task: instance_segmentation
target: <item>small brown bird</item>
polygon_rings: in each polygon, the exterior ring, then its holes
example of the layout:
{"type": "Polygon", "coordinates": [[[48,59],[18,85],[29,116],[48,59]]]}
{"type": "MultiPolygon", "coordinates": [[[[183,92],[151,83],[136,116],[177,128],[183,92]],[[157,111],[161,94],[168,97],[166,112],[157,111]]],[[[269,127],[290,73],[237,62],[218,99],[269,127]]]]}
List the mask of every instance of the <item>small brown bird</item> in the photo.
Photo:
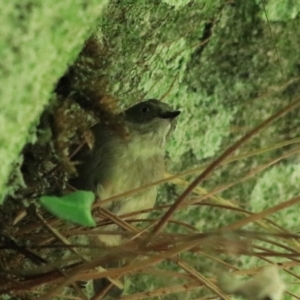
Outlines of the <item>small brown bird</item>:
{"type": "MultiPolygon", "coordinates": [[[[181,112],[177,110],[174,110],[167,104],[155,99],[146,100],[131,107],[120,114],[120,118],[128,132],[128,138],[124,139],[118,135],[106,126],[100,123],[91,128],[95,138],[95,143],[93,149],[86,149],[80,152],[74,159],[79,162],[77,168],[78,176],[69,182],[78,189],[91,191],[95,193],[98,199],[103,200],[130,190],[135,189],[163,178],[164,168],[165,144],[170,133],[174,130],[176,123],[176,118],[181,112]]],[[[130,197],[118,201],[107,203],[104,207],[116,215],[120,215],[154,207],[157,195],[157,187],[152,187],[130,197]]],[[[121,244],[121,237],[116,235],[101,235],[98,240],[108,246],[115,246],[121,244]]],[[[116,225],[110,225],[105,228],[112,230],[116,228],[116,225]]],[[[98,279],[94,285],[97,291],[98,279]]]]}

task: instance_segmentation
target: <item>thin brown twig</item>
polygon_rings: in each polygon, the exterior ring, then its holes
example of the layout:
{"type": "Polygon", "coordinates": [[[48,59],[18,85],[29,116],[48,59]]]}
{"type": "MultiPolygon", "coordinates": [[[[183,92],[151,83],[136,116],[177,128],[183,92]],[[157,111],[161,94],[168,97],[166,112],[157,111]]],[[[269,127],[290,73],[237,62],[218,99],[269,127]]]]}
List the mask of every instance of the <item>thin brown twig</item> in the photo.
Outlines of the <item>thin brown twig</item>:
{"type": "MultiPolygon", "coordinates": [[[[209,166],[207,165],[205,166],[201,166],[191,169],[182,172],[175,175],[169,176],[165,178],[143,186],[114,196],[94,203],[93,208],[102,206],[107,203],[114,201],[119,201],[125,197],[131,196],[154,186],[160,185],[164,183],[169,182],[175,179],[186,176],[191,175],[197,172],[205,170],[209,166]]],[[[258,153],[263,153],[263,152],[277,149],[277,148],[300,142],[300,138],[296,138],[289,141],[283,142],[278,143],[261,149],[258,153]]],[[[233,162],[237,160],[244,159],[252,156],[257,154],[257,150],[251,152],[243,154],[236,156],[228,157],[219,164],[222,165],[233,162]]]]}
{"type": "MultiPolygon", "coordinates": [[[[36,215],[45,227],[60,241],[64,244],[70,245],[70,242],[64,237],[55,229],[50,225],[49,225],[39,212],[37,208],[36,211],[36,215]]],[[[74,282],[70,281],[70,283],[74,289],[78,294],[80,298],[84,300],[88,300],[87,298],[80,288],[76,282],[74,282]]],[[[53,293],[58,292],[64,286],[58,286],[52,290],[44,296],[44,300],[51,299],[52,296],[53,298],[53,293]]],[[[60,268],[55,268],[67,279],[68,279],[68,275],[65,271],[60,268]]],[[[70,248],[70,250],[81,258],[84,259],[84,257],[76,250],[78,249],[70,248]]]]}
{"type": "Polygon", "coordinates": [[[256,221],[274,213],[282,209],[284,209],[300,202],[300,196],[298,196],[286,201],[281,203],[263,211],[259,213],[251,215],[240,220],[223,227],[218,230],[223,231],[230,231],[238,229],[248,224],[256,221]]]}
{"type": "Polygon", "coordinates": [[[179,267],[180,267],[184,270],[189,274],[190,274],[196,279],[200,281],[200,282],[214,293],[220,297],[220,299],[227,300],[229,300],[229,297],[228,297],[210,280],[197,271],[183,260],[182,259],[178,259],[177,263],[179,267]]]}
{"type": "Polygon", "coordinates": [[[143,244],[149,244],[166,224],[172,215],[178,208],[180,205],[204,179],[223,161],[230,155],[234,152],[243,144],[267,126],[276,120],[289,112],[295,108],[300,104],[300,99],[297,100],[288,105],[281,110],[271,116],[249,132],[239,139],[235,144],[230,147],[220,156],[207,167],[190,185],[179,197],[176,201],[165,214],[154,228],[147,239],[143,244]]]}
{"type": "Polygon", "coordinates": [[[119,300],[138,300],[161,296],[169,294],[174,293],[186,292],[196,288],[198,289],[202,286],[198,281],[194,281],[194,282],[172,286],[162,288],[158,289],[135,294],[131,295],[122,296],[119,300]]]}
{"type": "Polygon", "coordinates": [[[171,84],[168,89],[160,98],[160,99],[162,102],[164,98],[168,96],[168,95],[171,91],[175,84],[175,83],[179,76],[179,72],[178,71],[174,78],[171,84]]]}

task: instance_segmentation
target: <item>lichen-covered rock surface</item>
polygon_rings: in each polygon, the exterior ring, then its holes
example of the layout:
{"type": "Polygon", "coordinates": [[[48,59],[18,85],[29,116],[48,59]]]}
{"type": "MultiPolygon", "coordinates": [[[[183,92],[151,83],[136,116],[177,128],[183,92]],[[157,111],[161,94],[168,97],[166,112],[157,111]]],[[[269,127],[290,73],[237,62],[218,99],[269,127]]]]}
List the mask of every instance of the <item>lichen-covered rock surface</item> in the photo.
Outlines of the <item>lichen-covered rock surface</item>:
{"type": "MultiPolygon", "coordinates": [[[[0,98],[0,158],[2,162],[0,181],[0,195],[10,194],[17,196],[28,182],[24,178],[33,177],[35,167],[44,175],[47,161],[64,166],[61,181],[66,181],[64,174],[72,173],[72,166],[68,160],[72,128],[78,133],[84,133],[87,125],[100,118],[114,125],[113,113],[143,99],[154,98],[161,99],[182,111],[176,130],[168,144],[167,159],[168,172],[177,173],[199,166],[206,166],[246,133],[270,116],[299,98],[300,52],[299,18],[300,6],[297,1],[257,0],[246,1],[170,0],[123,1],[111,0],[99,20],[105,1],[95,1],[64,2],[51,4],[30,2],[20,5],[13,1],[8,4],[0,3],[3,9],[0,30],[2,38],[0,49],[2,53],[0,98]],[[56,132],[50,131],[48,124],[35,131],[45,104],[52,101],[50,114],[54,114],[56,132]],[[40,157],[43,164],[28,163],[28,148],[33,147],[33,157],[40,157]],[[48,144],[52,146],[50,156],[41,157],[37,149],[48,149],[48,144]],[[27,147],[23,157],[18,155],[26,142],[27,147]],[[24,163],[30,172],[22,175],[24,163]],[[75,120],[84,125],[77,127],[75,120]],[[10,181],[5,188],[10,173],[10,181]],[[51,133],[45,138],[47,130],[51,133]]],[[[250,212],[258,213],[299,195],[300,164],[299,159],[299,107],[271,124],[241,147],[209,176],[189,199],[196,205],[186,205],[176,212],[166,230],[170,235],[210,232],[242,218],[250,212]],[[204,198],[203,193],[219,191],[204,198]]],[[[260,250],[270,262],[290,263],[288,254],[300,252],[298,243],[280,236],[272,242],[250,236],[254,246],[249,253],[242,237],[226,247],[223,267],[207,256],[201,256],[201,251],[220,257],[207,245],[185,252],[179,257],[208,279],[220,272],[236,268],[249,269],[249,273],[266,262],[253,252],[260,250]],[[266,255],[267,251],[277,251],[284,255],[266,255]]],[[[188,278],[159,276],[159,271],[150,270],[153,274],[137,274],[127,279],[126,291],[130,293],[174,285],[174,293],[161,291],[157,295],[166,299],[189,299],[215,294],[213,289],[201,288],[196,291],[187,283],[186,290],[178,288],[188,278]]],[[[243,229],[259,232],[278,233],[298,233],[299,204],[297,203],[252,224],[244,224],[243,229]]],[[[161,188],[157,205],[172,204],[200,171],[169,184],[161,188]]],[[[179,271],[180,261],[164,262],[158,266],[172,272],[179,271]]],[[[43,177],[44,192],[55,185],[55,171],[48,179],[43,177]]],[[[300,294],[296,284],[288,284],[288,292],[300,294]]],[[[283,279],[290,283],[297,281],[291,274],[283,279]]],[[[162,210],[153,212],[152,217],[162,216],[162,210]]],[[[299,266],[295,265],[291,270],[296,273],[299,266]]],[[[285,299],[294,299],[290,293],[285,299]]],[[[185,269],[187,276],[194,276],[185,269]]],[[[42,122],[48,113],[46,108],[42,122]]]]}

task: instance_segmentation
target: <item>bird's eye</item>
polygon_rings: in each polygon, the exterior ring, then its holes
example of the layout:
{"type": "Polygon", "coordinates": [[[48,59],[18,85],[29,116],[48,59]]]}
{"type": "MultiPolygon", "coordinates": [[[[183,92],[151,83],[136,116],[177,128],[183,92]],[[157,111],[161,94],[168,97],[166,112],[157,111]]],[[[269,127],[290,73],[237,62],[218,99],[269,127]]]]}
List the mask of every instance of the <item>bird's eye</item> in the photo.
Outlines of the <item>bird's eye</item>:
{"type": "Polygon", "coordinates": [[[148,113],[150,110],[149,106],[146,105],[141,108],[141,113],[144,114],[148,113]]]}

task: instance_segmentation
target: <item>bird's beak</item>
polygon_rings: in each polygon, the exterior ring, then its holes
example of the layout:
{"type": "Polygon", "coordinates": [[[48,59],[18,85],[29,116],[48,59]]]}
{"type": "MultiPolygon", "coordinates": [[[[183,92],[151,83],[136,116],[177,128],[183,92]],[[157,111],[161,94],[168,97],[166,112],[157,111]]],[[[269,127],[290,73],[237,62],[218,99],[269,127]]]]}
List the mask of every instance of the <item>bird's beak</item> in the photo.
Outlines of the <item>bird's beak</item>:
{"type": "Polygon", "coordinates": [[[180,115],[181,111],[170,111],[162,113],[160,117],[164,119],[169,119],[173,120],[174,119],[180,115]]]}

